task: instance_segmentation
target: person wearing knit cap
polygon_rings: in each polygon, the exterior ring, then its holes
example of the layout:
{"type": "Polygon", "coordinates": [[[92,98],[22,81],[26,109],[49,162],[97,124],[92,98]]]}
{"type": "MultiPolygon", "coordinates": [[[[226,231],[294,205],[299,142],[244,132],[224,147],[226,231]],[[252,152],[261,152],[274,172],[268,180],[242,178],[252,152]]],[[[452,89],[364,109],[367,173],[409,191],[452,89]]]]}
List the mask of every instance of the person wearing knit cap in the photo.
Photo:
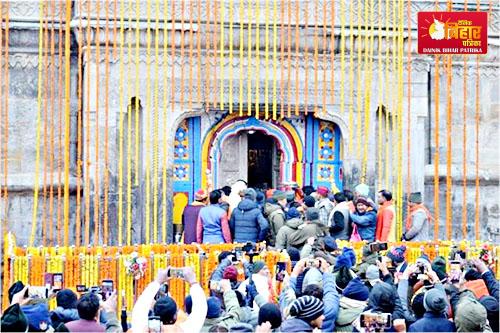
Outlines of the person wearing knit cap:
{"type": "Polygon", "coordinates": [[[289,245],[297,247],[302,247],[306,243],[308,239],[312,237],[316,239],[322,239],[326,234],[326,226],[322,224],[319,219],[319,210],[316,208],[309,208],[305,214],[305,222],[297,228],[299,229],[292,233],[289,238],[289,245]]]}
{"type": "Polygon", "coordinates": [[[446,266],[446,259],[442,256],[437,256],[432,262],[431,266],[432,270],[436,273],[441,283],[445,283],[447,279],[446,266]]]}
{"type": "Polygon", "coordinates": [[[365,274],[365,278],[368,284],[370,290],[376,283],[382,282],[380,278],[380,271],[378,267],[374,265],[369,265],[367,269],[365,274]]]}
{"type": "Polygon", "coordinates": [[[407,262],[405,260],[406,246],[402,245],[402,246],[395,247],[391,247],[387,253],[386,256],[391,262],[392,267],[395,267],[395,276],[400,277],[400,275],[404,273],[408,266],[407,262]]]}
{"type": "Polygon", "coordinates": [[[196,236],[196,232],[197,222],[200,210],[206,206],[208,194],[205,190],[201,189],[195,192],[194,197],[195,200],[184,208],[182,216],[182,224],[184,232],[184,244],[189,244],[197,242],[196,236]]]}
{"type": "Polygon", "coordinates": [[[433,219],[432,215],[427,208],[423,205],[422,200],[422,196],[420,192],[416,192],[410,194],[408,201],[409,210],[407,216],[405,224],[405,231],[403,235],[403,239],[409,241],[428,241],[430,238],[429,234],[430,224],[433,219]]]}
{"type": "Polygon", "coordinates": [[[367,301],[369,297],[369,289],[363,284],[359,278],[352,279],[344,290],[340,299],[338,316],[337,316],[335,324],[335,332],[353,332],[352,324],[357,317],[362,313],[367,304],[367,301]]]}
{"type": "Polygon", "coordinates": [[[284,332],[309,332],[316,328],[321,329],[324,318],[324,306],[322,301],[312,296],[302,296],[295,300],[290,307],[289,313],[291,317],[283,322],[280,329],[284,332]]]}
{"type": "Polygon", "coordinates": [[[448,320],[447,315],[447,310],[448,306],[447,299],[443,286],[440,284],[436,284],[435,287],[425,292],[423,301],[426,311],[423,317],[412,324],[409,328],[408,332],[454,332],[456,329],[454,323],[448,320]]]}
{"type": "Polygon", "coordinates": [[[304,205],[308,208],[311,208],[315,206],[316,200],[313,196],[309,195],[305,197],[304,197],[303,201],[304,205]]]}
{"type": "Polygon", "coordinates": [[[219,286],[223,299],[223,303],[225,306],[225,311],[222,310],[222,301],[217,297],[211,297],[207,298],[207,314],[201,332],[207,332],[212,326],[218,325],[227,329],[240,321],[241,311],[236,291],[232,290],[231,285],[228,280],[222,280],[219,282],[219,286]]]}
{"type": "Polygon", "coordinates": [[[367,197],[369,196],[369,192],[370,190],[368,185],[362,183],[355,186],[354,190],[354,194],[355,198],[359,197],[360,196],[367,197]]]}
{"type": "Polygon", "coordinates": [[[237,282],[238,274],[236,267],[231,265],[231,266],[226,267],[223,272],[223,279],[226,279],[232,282],[237,282]]]}
{"type": "Polygon", "coordinates": [[[316,203],[315,202],[315,207],[319,209],[320,217],[319,219],[321,223],[325,225],[329,225],[328,220],[330,213],[333,209],[334,208],[333,204],[328,197],[328,193],[331,191],[326,187],[324,186],[319,186],[316,191],[319,197],[316,203]]]}
{"type": "Polygon", "coordinates": [[[371,207],[369,203],[365,197],[358,197],[356,201],[356,210],[354,213],[350,213],[350,219],[357,227],[358,232],[361,239],[371,242],[375,241],[376,215],[376,211],[371,207]]]}
{"type": "Polygon", "coordinates": [[[286,197],[285,193],[281,191],[275,190],[272,197],[276,202],[266,202],[264,209],[264,214],[269,222],[270,234],[268,240],[270,246],[275,246],[276,240],[277,235],[279,230],[285,225],[286,218],[284,210],[287,204],[286,197]]]}
{"type": "Polygon", "coordinates": [[[276,237],[275,247],[278,249],[284,249],[291,245],[296,246],[290,243],[290,238],[293,233],[299,230],[298,228],[303,224],[303,220],[302,220],[300,212],[295,208],[293,207],[289,209],[287,215],[287,219],[285,223],[278,231],[276,237]]]}

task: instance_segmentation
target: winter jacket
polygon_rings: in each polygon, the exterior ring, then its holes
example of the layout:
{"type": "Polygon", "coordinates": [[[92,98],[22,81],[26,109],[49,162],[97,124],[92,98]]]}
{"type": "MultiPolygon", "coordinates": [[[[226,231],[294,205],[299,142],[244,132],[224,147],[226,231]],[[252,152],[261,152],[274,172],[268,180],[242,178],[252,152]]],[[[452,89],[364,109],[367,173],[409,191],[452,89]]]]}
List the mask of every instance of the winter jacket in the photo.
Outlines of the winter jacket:
{"type": "Polygon", "coordinates": [[[197,232],[197,239],[198,243],[212,244],[229,243],[232,241],[226,213],[219,205],[210,205],[201,209],[198,217],[197,232]]]}
{"type": "Polygon", "coordinates": [[[283,210],[279,204],[266,203],[264,207],[264,215],[266,216],[269,223],[269,230],[270,230],[268,239],[271,246],[275,246],[276,235],[277,237],[278,232],[283,225],[285,225],[285,214],[283,210]]]}
{"type": "Polygon", "coordinates": [[[313,331],[313,327],[307,322],[301,319],[295,318],[296,317],[291,317],[291,318],[284,321],[281,326],[280,329],[281,332],[311,332],[313,331]]]}
{"type": "Polygon", "coordinates": [[[364,278],[367,269],[370,265],[374,265],[378,264],[376,263],[378,259],[378,253],[371,253],[371,254],[365,257],[364,258],[362,262],[355,268],[352,269],[359,275],[364,278]]]}
{"type": "Polygon", "coordinates": [[[362,313],[367,304],[367,301],[361,301],[352,299],[345,297],[341,297],[339,304],[339,310],[337,318],[335,324],[335,332],[352,332],[352,324],[357,317],[362,313]]]}
{"type": "Polygon", "coordinates": [[[68,322],[80,319],[79,316],[78,312],[76,308],[70,309],[65,309],[61,307],[57,307],[51,312],[50,317],[52,323],[52,327],[56,329],[60,324],[64,324],[68,322]]]}
{"type": "Polygon", "coordinates": [[[374,312],[379,312],[392,313],[393,319],[405,319],[403,308],[400,301],[396,290],[393,286],[385,282],[381,282],[376,284],[372,290],[371,290],[367,308],[364,310],[370,310],[374,312]]]}
{"type": "Polygon", "coordinates": [[[314,221],[309,221],[299,226],[297,230],[293,232],[288,238],[288,245],[293,246],[297,248],[301,248],[306,242],[310,237],[315,237],[316,239],[321,238],[325,236],[325,225],[321,224],[319,220],[312,220],[314,221]]]}
{"type": "Polygon", "coordinates": [[[266,220],[255,202],[249,199],[243,199],[233,211],[231,216],[230,223],[231,232],[234,237],[234,242],[238,243],[253,242],[258,242],[264,240],[268,231],[269,225],[268,221],[266,220]]]}
{"type": "Polygon", "coordinates": [[[486,285],[490,295],[494,297],[498,302],[499,300],[499,283],[498,281],[490,270],[488,270],[483,273],[482,274],[482,278],[484,281],[486,285]]]}
{"type": "Polygon", "coordinates": [[[182,217],[182,221],[184,232],[184,244],[190,244],[197,241],[197,222],[200,210],[206,206],[200,202],[195,201],[191,204],[186,206],[184,209],[182,217]]]}
{"type": "Polygon", "coordinates": [[[290,241],[289,239],[294,232],[298,230],[298,228],[303,222],[303,220],[299,218],[293,218],[291,219],[286,221],[285,225],[280,229],[276,237],[276,242],[275,247],[278,249],[285,249],[290,245],[290,241]]]}
{"type": "Polygon", "coordinates": [[[456,330],[455,324],[452,321],[448,320],[446,314],[438,314],[430,312],[426,312],[423,317],[411,325],[409,327],[408,332],[455,332],[456,330]]]}
{"type": "Polygon", "coordinates": [[[368,209],[365,213],[361,214],[357,212],[350,214],[350,220],[358,226],[358,232],[362,240],[365,240],[372,243],[375,239],[376,219],[376,211],[368,209]]]}
{"type": "Polygon", "coordinates": [[[412,216],[412,223],[411,228],[404,233],[404,237],[406,241],[420,242],[424,242],[429,240],[429,225],[430,221],[428,219],[426,212],[420,209],[414,212],[412,216]]]}
{"type": "Polygon", "coordinates": [[[334,275],[331,273],[323,273],[323,292],[324,314],[325,317],[321,328],[323,332],[330,332],[334,331],[335,327],[335,322],[338,314],[339,308],[340,295],[337,291],[334,275]]]}
{"type": "Polygon", "coordinates": [[[240,308],[236,294],[234,290],[230,290],[225,292],[223,296],[225,308],[225,312],[217,318],[206,318],[201,332],[207,332],[211,327],[215,325],[219,325],[227,328],[228,329],[232,326],[240,322],[240,317],[239,319],[240,312],[240,308]]]}
{"type": "Polygon", "coordinates": [[[376,240],[382,242],[396,242],[396,236],[395,213],[395,206],[391,200],[386,202],[380,206],[377,214],[376,225],[376,240]]]}
{"type": "Polygon", "coordinates": [[[352,232],[352,228],[349,222],[350,213],[349,204],[348,202],[341,202],[336,205],[333,209],[329,216],[329,220],[328,224],[330,228],[330,235],[336,239],[343,240],[349,240],[352,232]]]}
{"type": "Polygon", "coordinates": [[[315,203],[315,207],[319,209],[319,218],[322,224],[327,225],[328,225],[328,219],[330,214],[334,207],[332,202],[327,198],[322,198],[315,203]]]}

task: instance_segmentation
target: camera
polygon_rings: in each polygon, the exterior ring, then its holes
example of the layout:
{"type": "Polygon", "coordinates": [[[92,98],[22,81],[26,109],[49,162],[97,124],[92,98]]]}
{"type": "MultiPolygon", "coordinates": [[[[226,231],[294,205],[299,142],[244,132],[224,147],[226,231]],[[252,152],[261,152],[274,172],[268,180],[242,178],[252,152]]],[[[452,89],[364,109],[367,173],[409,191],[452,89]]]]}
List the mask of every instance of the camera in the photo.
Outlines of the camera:
{"type": "Polygon", "coordinates": [[[362,312],[360,316],[360,326],[364,328],[369,332],[375,331],[379,331],[385,328],[392,327],[392,314],[390,313],[366,312],[362,312]]]}
{"type": "Polygon", "coordinates": [[[184,277],[184,269],[182,268],[169,268],[168,273],[167,273],[169,277],[183,279],[184,277]]]}
{"type": "Polygon", "coordinates": [[[374,242],[369,244],[369,248],[372,253],[380,252],[381,251],[385,251],[388,249],[388,245],[387,242],[379,243],[381,242],[374,242]]]}
{"type": "Polygon", "coordinates": [[[310,267],[319,268],[321,264],[321,262],[319,260],[315,259],[308,259],[306,262],[306,267],[312,268],[310,267]]]}

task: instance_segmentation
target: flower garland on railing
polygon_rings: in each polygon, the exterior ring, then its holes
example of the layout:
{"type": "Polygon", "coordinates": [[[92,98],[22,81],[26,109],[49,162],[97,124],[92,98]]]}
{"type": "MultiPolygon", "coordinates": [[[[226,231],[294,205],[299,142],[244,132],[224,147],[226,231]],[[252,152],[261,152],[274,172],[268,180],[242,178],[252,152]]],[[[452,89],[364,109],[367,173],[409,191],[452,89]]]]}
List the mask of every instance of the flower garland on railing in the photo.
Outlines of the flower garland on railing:
{"type": "MultiPolygon", "coordinates": [[[[118,308],[122,307],[122,291],[125,295],[125,306],[128,310],[132,309],[135,299],[155,277],[159,269],[169,267],[192,266],[203,289],[208,293],[210,276],[218,264],[218,255],[223,251],[232,251],[243,244],[197,245],[158,244],[114,247],[99,246],[91,247],[16,247],[13,243],[4,245],[4,262],[3,305],[7,304],[7,291],[11,284],[18,280],[34,286],[44,285],[44,272],[63,273],[64,279],[64,287],[76,290],[76,285],[97,286],[105,279],[112,279],[118,292],[118,308]]],[[[485,242],[472,242],[464,241],[457,243],[449,241],[439,241],[435,242],[400,242],[389,245],[394,246],[403,245],[407,246],[406,259],[411,264],[424,253],[432,260],[437,256],[449,258],[451,251],[458,248],[466,253],[468,258],[480,258],[500,276],[498,258],[500,246],[494,246],[485,242]]],[[[259,254],[253,260],[263,260],[269,268],[273,276],[275,275],[276,263],[280,261],[289,262],[288,255],[284,252],[262,250],[265,245],[257,244],[259,254]]],[[[179,307],[183,306],[185,293],[189,292],[188,287],[182,280],[173,279],[169,282],[171,295],[176,301],[179,307]]],[[[361,261],[363,242],[353,243],[338,241],[339,248],[346,246],[354,249],[357,259],[361,261]]],[[[241,282],[244,278],[243,266],[240,266],[238,278],[241,282]]],[[[7,237],[7,243],[16,241],[7,237]]],[[[281,287],[278,282],[275,287],[279,291],[281,287]]],[[[286,269],[291,271],[291,264],[286,269]]]]}

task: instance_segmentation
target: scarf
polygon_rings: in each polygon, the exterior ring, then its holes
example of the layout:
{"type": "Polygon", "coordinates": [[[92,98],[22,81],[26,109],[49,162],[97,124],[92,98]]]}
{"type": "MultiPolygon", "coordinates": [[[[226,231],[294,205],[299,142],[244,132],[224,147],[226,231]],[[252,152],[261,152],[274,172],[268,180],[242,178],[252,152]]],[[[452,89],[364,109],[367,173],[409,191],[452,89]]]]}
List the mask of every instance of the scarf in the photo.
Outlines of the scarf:
{"type": "Polygon", "coordinates": [[[419,210],[423,210],[425,213],[429,222],[433,221],[434,220],[431,214],[427,208],[422,204],[418,204],[414,206],[409,208],[409,212],[406,219],[406,230],[407,230],[411,229],[412,225],[413,213],[414,213],[419,210]]]}

